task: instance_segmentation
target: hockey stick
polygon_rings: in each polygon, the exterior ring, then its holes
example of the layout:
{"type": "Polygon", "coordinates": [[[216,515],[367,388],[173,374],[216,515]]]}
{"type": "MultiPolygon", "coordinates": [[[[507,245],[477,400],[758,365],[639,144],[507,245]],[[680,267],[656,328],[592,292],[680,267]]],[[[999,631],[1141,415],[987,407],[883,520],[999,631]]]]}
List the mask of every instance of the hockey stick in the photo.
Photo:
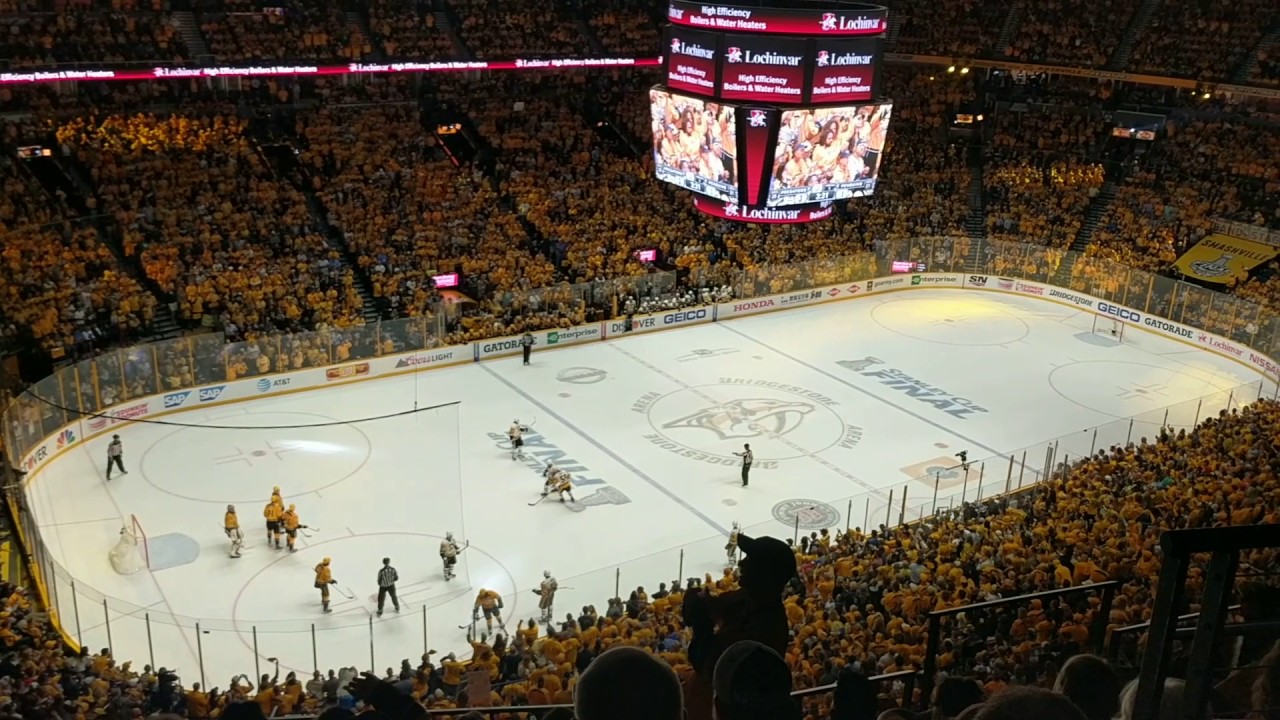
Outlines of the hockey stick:
{"type": "Polygon", "coordinates": [[[342,595],[349,600],[355,600],[355,595],[348,590],[336,585],[334,586],[338,593],[342,595]]]}
{"type": "Polygon", "coordinates": [[[527,504],[531,507],[539,504],[549,496],[549,494],[544,494],[537,500],[527,504]]]}

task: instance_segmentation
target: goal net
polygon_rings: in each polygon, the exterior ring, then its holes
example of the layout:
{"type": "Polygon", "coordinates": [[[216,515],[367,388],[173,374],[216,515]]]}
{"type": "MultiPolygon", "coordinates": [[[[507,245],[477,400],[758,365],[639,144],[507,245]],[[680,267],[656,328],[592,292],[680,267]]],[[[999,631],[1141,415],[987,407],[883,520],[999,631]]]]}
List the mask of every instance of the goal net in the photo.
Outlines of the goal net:
{"type": "Polygon", "coordinates": [[[109,553],[109,559],[114,570],[121,574],[134,574],[145,568],[149,568],[149,550],[147,544],[147,539],[140,523],[135,515],[130,515],[120,532],[119,539],[115,546],[109,553]]]}
{"type": "Polygon", "coordinates": [[[1091,333],[1108,337],[1119,343],[1123,342],[1123,337],[1125,329],[1125,325],[1123,321],[1100,313],[1094,313],[1093,318],[1093,325],[1091,333]]]}

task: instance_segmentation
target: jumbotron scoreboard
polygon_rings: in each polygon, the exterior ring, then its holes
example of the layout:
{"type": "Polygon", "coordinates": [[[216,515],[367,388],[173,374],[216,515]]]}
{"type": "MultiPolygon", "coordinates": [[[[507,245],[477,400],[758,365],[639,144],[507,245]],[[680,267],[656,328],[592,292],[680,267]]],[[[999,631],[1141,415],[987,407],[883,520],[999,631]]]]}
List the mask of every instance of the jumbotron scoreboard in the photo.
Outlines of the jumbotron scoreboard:
{"type": "Polygon", "coordinates": [[[821,220],[832,215],[833,202],[873,194],[884,152],[893,103],[879,96],[878,80],[889,11],[882,6],[834,0],[792,3],[786,8],[719,5],[670,0],[664,54],[665,82],[649,91],[656,177],[694,192],[696,207],[711,215],[748,222],[791,223],[821,220]]]}

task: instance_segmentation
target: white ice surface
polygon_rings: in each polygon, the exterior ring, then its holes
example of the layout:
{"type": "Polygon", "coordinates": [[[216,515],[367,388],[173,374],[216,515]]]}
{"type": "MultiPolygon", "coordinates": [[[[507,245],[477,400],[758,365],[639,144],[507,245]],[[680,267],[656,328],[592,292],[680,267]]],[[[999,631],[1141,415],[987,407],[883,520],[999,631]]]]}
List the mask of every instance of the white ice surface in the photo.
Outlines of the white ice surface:
{"type": "Polygon", "coordinates": [[[1239,364],[1129,327],[1122,345],[1090,333],[1091,315],[1033,299],[988,293],[938,290],[895,294],[537,353],[530,368],[511,358],[165,416],[163,422],[247,427],[224,429],[145,423],[121,426],[128,475],[103,482],[106,435],[85,443],[40,471],[29,491],[44,541],[66,572],[52,587],[68,632],[95,651],[111,642],[118,659],[177,668],[184,679],[224,687],[232,674],[270,670],[269,657],[301,673],[347,665],[383,670],[430,648],[463,653],[473,593],[485,586],[504,594],[508,623],[536,615],[534,588],[547,568],[559,577],[558,617],[592,603],[602,612],[617,583],[622,592],[722,569],[724,532],[736,519],[750,532],[790,537],[794,529],[774,518],[775,506],[801,498],[833,507],[836,526],[876,524],[899,514],[904,490],[910,519],[933,505],[934,481],[912,479],[969,451],[970,481],[954,470],[936,478],[941,505],[976,496],[981,472],[984,495],[1034,478],[1044,463],[1044,441],[1064,435],[1058,451],[1071,456],[1156,433],[1170,405],[1170,424],[1181,425],[1257,398],[1260,377],[1239,364]],[[532,508],[542,483],[535,465],[513,462],[499,439],[514,418],[535,423],[526,449],[533,458],[553,456],[576,467],[577,499],[625,498],[573,512],[552,498],[532,508]],[[121,577],[106,558],[126,515],[138,515],[156,557],[165,556],[175,535],[195,539],[199,557],[174,567],[121,577]],[[264,546],[261,511],[274,484],[315,530],[294,555],[264,546]],[[400,569],[403,611],[372,618],[375,574],[385,555],[400,569]],[[335,613],[322,615],[311,568],[324,556],[332,557],[334,575],[355,600],[334,593],[335,613]],[[470,542],[454,582],[444,582],[436,549],[447,529],[470,542]],[[236,503],[249,545],[242,559],[229,559],[221,526],[226,504],[236,503]],[[885,384],[885,370],[908,376],[966,402],[925,401],[920,390],[885,384]],[[734,451],[750,441],[757,457],[749,488],[741,488],[734,451]],[[373,421],[346,422],[456,401],[460,405],[373,421]],[[836,363],[869,360],[859,372],[836,363]],[[333,426],[291,429],[279,427],[324,422],[333,426]]]}

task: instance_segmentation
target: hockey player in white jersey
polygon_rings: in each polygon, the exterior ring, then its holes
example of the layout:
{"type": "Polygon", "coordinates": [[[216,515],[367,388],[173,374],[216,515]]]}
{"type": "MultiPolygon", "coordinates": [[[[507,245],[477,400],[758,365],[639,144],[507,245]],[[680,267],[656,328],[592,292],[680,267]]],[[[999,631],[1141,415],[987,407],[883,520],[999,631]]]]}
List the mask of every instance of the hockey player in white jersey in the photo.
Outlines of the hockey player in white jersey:
{"type": "Polygon", "coordinates": [[[729,535],[728,541],[725,547],[727,555],[727,566],[731,568],[736,566],[737,562],[737,556],[740,527],[738,522],[734,520],[732,529],[729,535]]]}
{"type": "Polygon", "coordinates": [[[566,493],[570,501],[577,502],[572,493],[572,481],[570,473],[562,469],[549,466],[544,472],[545,479],[542,496],[546,496],[552,492],[558,492],[561,502],[564,502],[566,493]]]}
{"type": "Polygon", "coordinates": [[[553,616],[553,606],[555,593],[558,589],[558,583],[548,570],[544,570],[543,579],[539,588],[533,590],[534,594],[539,596],[539,607],[542,613],[540,621],[545,623],[550,622],[553,616]]]}
{"type": "Polygon", "coordinates": [[[518,419],[514,419],[512,424],[507,433],[511,444],[511,456],[512,460],[524,460],[524,455],[522,449],[524,442],[522,438],[523,433],[529,431],[529,427],[522,425],[518,419]]]}
{"type": "Polygon", "coordinates": [[[439,553],[442,561],[443,569],[443,573],[446,580],[452,580],[455,576],[454,567],[457,562],[457,558],[459,553],[469,546],[469,542],[460,548],[455,539],[452,532],[447,532],[445,539],[440,543],[439,553]]]}

